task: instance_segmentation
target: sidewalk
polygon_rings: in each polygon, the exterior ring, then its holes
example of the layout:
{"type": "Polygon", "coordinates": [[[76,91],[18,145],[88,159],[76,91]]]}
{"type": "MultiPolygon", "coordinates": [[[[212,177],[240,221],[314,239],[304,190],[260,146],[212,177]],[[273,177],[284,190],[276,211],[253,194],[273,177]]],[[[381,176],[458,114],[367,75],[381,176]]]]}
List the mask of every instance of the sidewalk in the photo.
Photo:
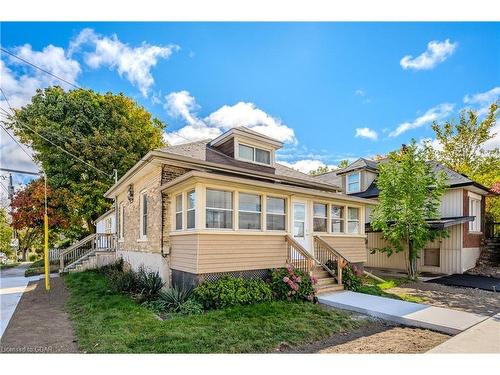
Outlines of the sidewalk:
{"type": "Polygon", "coordinates": [[[455,336],[432,349],[427,353],[500,353],[500,313],[492,317],[455,336]]]}
{"type": "Polygon", "coordinates": [[[318,301],[323,304],[341,309],[353,311],[380,318],[400,324],[415,327],[428,329],[454,335],[459,333],[487,319],[487,317],[477,314],[426,305],[348,291],[326,294],[318,296],[318,301]]]}

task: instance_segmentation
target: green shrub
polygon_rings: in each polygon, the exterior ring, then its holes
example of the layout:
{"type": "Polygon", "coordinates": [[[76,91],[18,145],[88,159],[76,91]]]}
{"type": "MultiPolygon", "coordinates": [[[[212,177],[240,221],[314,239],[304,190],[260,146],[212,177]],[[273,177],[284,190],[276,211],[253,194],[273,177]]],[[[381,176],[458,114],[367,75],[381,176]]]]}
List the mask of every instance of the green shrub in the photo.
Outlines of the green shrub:
{"type": "Polygon", "coordinates": [[[359,276],[361,270],[353,264],[348,264],[343,268],[342,273],[342,282],[345,289],[353,291],[357,291],[361,288],[362,284],[361,279],[359,276]]]}
{"type": "Polygon", "coordinates": [[[36,254],[29,254],[28,259],[31,263],[32,262],[36,261],[38,257],[37,256],[36,254]]]}
{"type": "Polygon", "coordinates": [[[123,258],[119,258],[114,262],[112,263],[99,268],[98,267],[98,272],[99,272],[106,275],[106,274],[116,272],[123,272],[124,268],[124,263],[123,258]]]}
{"type": "Polygon", "coordinates": [[[206,282],[198,286],[194,291],[194,296],[198,302],[202,304],[205,309],[218,309],[238,305],[247,305],[272,300],[272,293],[270,287],[262,280],[245,280],[241,278],[226,276],[216,281],[210,282],[206,282]]]}
{"type": "Polygon", "coordinates": [[[139,282],[138,278],[137,273],[132,270],[122,271],[115,270],[113,271],[109,270],[106,274],[112,288],[116,291],[124,293],[139,293],[139,282]]]}
{"type": "Polygon", "coordinates": [[[158,271],[146,271],[142,265],[137,273],[138,287],[139,294],[145,299],[150,300],[155,299],[159,294],[161,290],[165,284],[161,278],[158,271]]]}
{"type": "Polygon", "coordinates": [[[192,294],[192,289],[183,288],[179,287],[174,287],[159,293],[159,300],[163,302],[164,306],[164,309],[173,312],[179,312],[182,306],[191,298],[192,294]]]}
{"type": "Polygon", "coordinates": [[[183,303],[180,307],[179,311],[178,312],[183,315],[194,315],[201,314],[204,312],[203,305],[197,301],[193,299],[189,299],[183,303]]]}
{"type": "Polygon", "coordinates": [[[307,274],[291,266],[273,270],[271,276],[271,287],[273,295],[277,300],[302,301],[309,301],[313,302],[315,299],[315,293],[313,285],[316,282],[310,278],[307,274]]]}
{"type": "Polygon", "coordinates": [[[166,311],[166,309],[164,301],[160,299],[156,299],[156,300],[145,301],[140,305],[149,309],[158,314],[162,313],[166,311]]]}

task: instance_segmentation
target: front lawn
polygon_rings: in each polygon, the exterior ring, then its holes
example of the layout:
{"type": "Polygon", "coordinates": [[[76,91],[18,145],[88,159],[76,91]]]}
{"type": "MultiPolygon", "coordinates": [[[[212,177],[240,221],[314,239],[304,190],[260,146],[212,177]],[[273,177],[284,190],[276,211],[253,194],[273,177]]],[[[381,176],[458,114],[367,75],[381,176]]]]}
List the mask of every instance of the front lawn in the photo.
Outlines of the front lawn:
{"type": "Polygon", "coordinates": [[[385,282],[379,282],[374,280],[370,278],[362,278],[362,285],[358,292],[368,294],[385,297],[402,300],[409,302],[422,303],[426,301],[422,298],[402,293],[396,293],[389,290],[403,284],[409,282],[409,280],[405,278],[386,279],[385,282]]]}
{"type": "Polygon", "coordinates": [[[87,352],[104,353],[241,353],[272,352],[283,342],[293,346],[319,340],[338,332],[346,331],[359,327],[360,323],[354,320],[344,313],[327,309],[311,303],[271,302],[210,311],[200,315],[175,315],[169,319],[161,322],[151,311],[139,305],[128,296],[111,291],[105,277],[95,272],[89,271],[66,275],[65,281],[70,293],[67,308],[74,325],[80,350],[87,352]]]}

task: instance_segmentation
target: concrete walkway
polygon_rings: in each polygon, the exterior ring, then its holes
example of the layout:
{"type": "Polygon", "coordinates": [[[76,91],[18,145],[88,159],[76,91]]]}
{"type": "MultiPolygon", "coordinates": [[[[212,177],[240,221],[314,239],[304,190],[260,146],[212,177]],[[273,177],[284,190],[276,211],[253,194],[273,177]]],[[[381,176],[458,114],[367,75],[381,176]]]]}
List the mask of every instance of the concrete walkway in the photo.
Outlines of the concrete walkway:
{"type": "Polygon", "coordinates": [[[459,333],[487,319],[486,316],[460,311],[426,305],[348,291],[338,293],[322,294],[318,296],[319,302],[329,306],[361,313],[405,325],[422,328],[429,329],[454,335],[459,333]]]}
{"type": "MultiPolygon", "coordinates": [[[[0,339],[1,339],[16,308],[29,282],[39,280],[45,276],[40,275],[29,277],[24,277],[25,270],[29,267],[30,263],[24,263],[16,267],[6,269],[0,271],[0,339]]],[[[51,275],[51,277],[58,276],[56,275],[51,275]]]]}
{"type": "Polygon", "coordinates": [[[432,349],[427,353],[500,353],[500,313],[480,323],[457,335],[432,349]]]}

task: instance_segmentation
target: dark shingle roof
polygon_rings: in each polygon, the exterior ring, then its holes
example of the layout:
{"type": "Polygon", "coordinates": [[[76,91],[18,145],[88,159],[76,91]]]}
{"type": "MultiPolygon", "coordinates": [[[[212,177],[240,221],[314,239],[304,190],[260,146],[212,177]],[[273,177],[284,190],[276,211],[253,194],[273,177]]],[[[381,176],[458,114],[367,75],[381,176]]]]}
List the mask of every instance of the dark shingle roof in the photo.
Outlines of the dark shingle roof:
{"type": "MultiPolygon", "coordinates": [[[[308,183],[317,183],[318,181],[314,177],[291,168],[276,162],[274,167],[260,165],[235,159],[209,146],[208,144],[211,140],[204,140],[171,146],[160,149],[160,151],[193,158],[195,159],[222,164],[268,173],[274,174],[279,177],[290,178],[301,180],[308,183]]],[[[333,184],[327,181],[320,181],[324,184],[330,185],[332,189],[340,189],[339,185],[333,184]]]]}

